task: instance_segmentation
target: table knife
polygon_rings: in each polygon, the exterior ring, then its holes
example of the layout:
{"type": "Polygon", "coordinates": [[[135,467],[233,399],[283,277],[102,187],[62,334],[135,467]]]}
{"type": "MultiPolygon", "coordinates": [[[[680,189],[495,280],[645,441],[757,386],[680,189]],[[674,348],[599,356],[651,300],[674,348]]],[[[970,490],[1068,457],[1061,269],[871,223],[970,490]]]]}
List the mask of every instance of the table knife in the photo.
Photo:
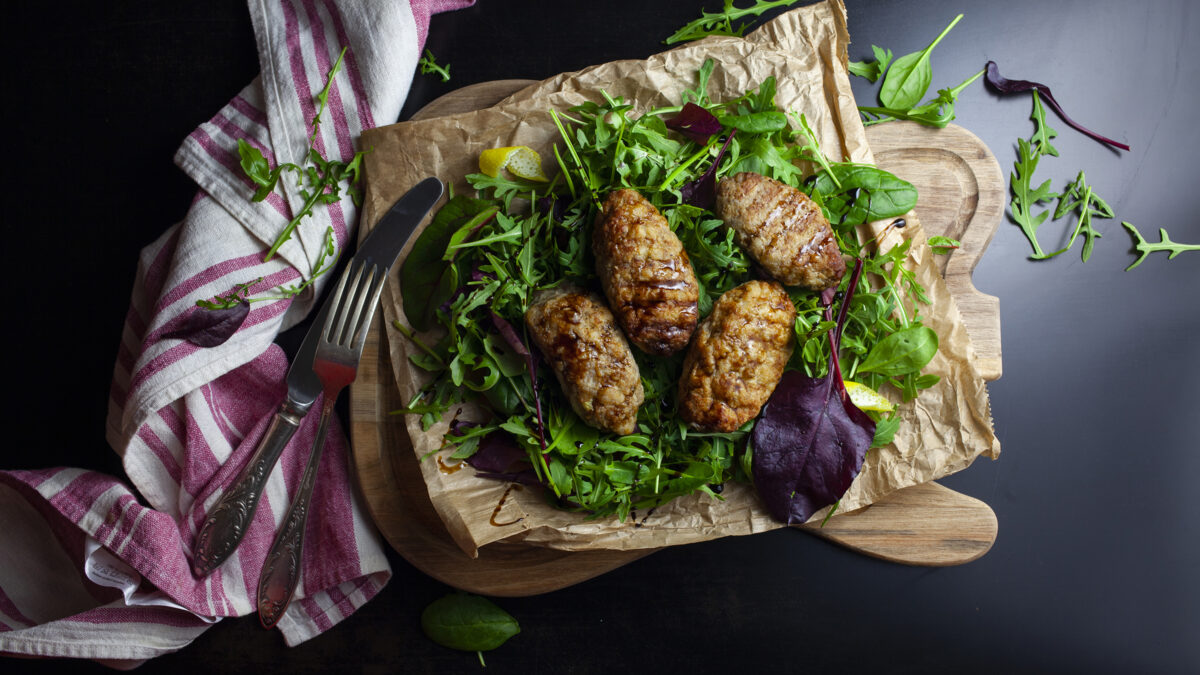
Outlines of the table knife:
{"type": "MultiPolygon", "coordinates": [[[[227,559],[237,547],[254,515],[268,478],[283,450],[298,428],[322,389],[322,385],[312,369],[313,357],[320,332],[330,305],[327,299],[318,312],[295,357],[287,375],[287,396],[246,465],[207,516],[196,536],[191,569],[199,579],[207,576],[227,559]]],[[[424,217],[443,194],[443,184],[431,176],[419,183],[396,202],[362,243],[353,260],[383,261],[382,267],[389,267],[424,217]]]]}

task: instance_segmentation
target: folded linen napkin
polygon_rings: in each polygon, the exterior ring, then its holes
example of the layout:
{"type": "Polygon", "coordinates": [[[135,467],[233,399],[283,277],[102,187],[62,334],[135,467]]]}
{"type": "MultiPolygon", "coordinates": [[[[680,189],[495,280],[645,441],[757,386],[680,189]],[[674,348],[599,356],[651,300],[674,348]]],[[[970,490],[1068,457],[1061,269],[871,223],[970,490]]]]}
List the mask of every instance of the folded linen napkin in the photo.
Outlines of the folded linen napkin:
{"type": "MultiPolygon", "coordinates": [[[[257,147],[271,163],[305,164],[319,94],[342,48],[347,48],[312,145],[326,158],[350,161],[360,132],[398,118],[419,58],[431,15],[471,5],[475,0],[248,0],[261,63],[261,75],[185,139],[175,161],[201,188],[185,218],[143,250],[113,374],[107,433],[137,493],[113,477],[76,469],[0,472],[0,653],[91,658],[126,667],[184,647],[220,617],[252,614],[259,570],[296,486],[316,432],[317,415],[310,415],[286,448],[240,549],[206,580],[190,573],[191,548],[198,526],[249,457],[286,392],[287,358],[272,340],[311,311],[328,274],[296,298],[255,303],[240,329],[224,344],[206,349],[165,337],[205,300],[252,281],[251,296],[309,277],[330,227],[340,249],[353,240],[358,211],[350,198],[316,209],[269,263],[263,253],[304,202],[289,179],[264,202],[252,202],[253,187],[239,168],[238,139],[257,147]]],[[[314,493],[300,585],[279,627],[290,646],[329,629],[378,593],[392,574],[378,538],[350,487],[346,466],[347,441],[335,418],[314,493]]]]}

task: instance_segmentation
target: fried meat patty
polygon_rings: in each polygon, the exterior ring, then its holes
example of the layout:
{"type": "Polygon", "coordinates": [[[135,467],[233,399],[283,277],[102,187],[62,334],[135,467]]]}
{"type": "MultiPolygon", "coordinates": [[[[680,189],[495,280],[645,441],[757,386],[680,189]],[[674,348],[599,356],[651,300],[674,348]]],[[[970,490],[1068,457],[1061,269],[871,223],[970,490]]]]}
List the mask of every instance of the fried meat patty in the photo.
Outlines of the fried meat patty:
{"type": "Polygon", "coordinates": [[[630,434],[636,429],[637,410],[645,399],[639,371],[630,348],[609,309],[599,297],[575,288],[567,288],[546,292],[526,312],[524,318],[532,339],[549,363],[573,409],[590,426],[622,435],[630,434]]]}
{"type": "Polygon", "coordinates": [[[699,286],[684,247],[659,211],[635,189],[621,189],[610,193],[602,206],[594,228],[592,245],[596,260],[596,270],[609,303],[630,342],[646,353],[659,356],[668,355],[685,348],[698,322],[699,286]]]}
{"type": "Polygon", "coordinates": [[[727,291],[718,298],[711,313],[700,325],[685,358],[679,388],[679,412],[684,421],[697,430],[731,432],[756,416],[775,388],[792,353],[795,308],[782,286],[775,282],[753,280],[727,291]]]}
{"type": "Polygon", "coordinates": [[[743,172],[720,180],[716,193],[716,213],[735,233],[735,238],[770,276],[789,286],[798,285],[814,290],[821,290],[836,285],[845,272],[845,263],[831,228],[818,205],[798,189],[757,173],[743,172]]]}

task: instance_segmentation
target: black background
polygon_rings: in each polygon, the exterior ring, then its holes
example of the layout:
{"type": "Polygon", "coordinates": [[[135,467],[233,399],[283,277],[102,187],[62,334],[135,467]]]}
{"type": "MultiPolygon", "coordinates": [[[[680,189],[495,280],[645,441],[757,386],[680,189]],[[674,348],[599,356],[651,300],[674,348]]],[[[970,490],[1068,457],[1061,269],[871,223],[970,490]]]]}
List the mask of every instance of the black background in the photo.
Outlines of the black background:
{"type": "MultiPolygon", "coordinates": [[[[976,270],[975,286],[1001,300],[1005,374],[989,387],[1003,454],[997,462],[983,460],[942,483],[990,504],[999,518],[999,539],[985,558],[957,568],[929,569],[875,562],[793,530],[665,550],[581,585],[542,596],[498,601],[520,621],[523,633],[487,656],[487,672],[830,672],[1197,672],[1200,668],[1200,510],[1194,488],[1199,483],[1200,253],[1155,254],[1132,272],[1132,242],[1118,221],[1132,221],[1154,242],[1161,226],[1178,242],[1199,243],[1196,110],[1200,108],[1200,16],[1190,2],[956,2],[849,2],[851,59],[869,58],[872,42],[902,54],[921,49],[959,12],[967,15],[933,53],[934,88],[952,86],[995,59],[1007,77],[1045,81],[1075,120],[1133,146],[1130,153],[1117,153],[1073,131],[1049,112],[1061,157],[1044,159],[1037,175],[1059,188],[1081,168],[1117,214],[1085,265],[1075,249],[1052,261],[1034,262],[1020,228],[1005,220],[976,270]]],[[[10,392],[4,469],[81,466],[121,475],[120,461],[103,439],[109,383],[139,250],[185,214],[195,188],[171,162],[179,142],[257,74],[258,64],[246,5],[238,2],[134,2],[44,3],[22,9],[10,25],[6,79],[5,246],[8,275],[6,373],[10,392]]],[[[401,119],[453,88],[491,79],[540,78],[615,59],[643,58],[665,48],[660,40],[701,12],[695,0],[577,1],[482,0],[473,8],[433,17],[428,46],[452,70],[449,84],[417,75],[401,119]]],[[[381,595],[333,630],[293,649],[251,617],[221,622],[183,651],[149,662],[140,672],[480,672],[474,654],[453,652],[427,641],[419,627],[420,610],[448,590],[391,554],[395,575],[381,595]]],[[[1031,135],[1029,96],[998,98],[979,81],[961,95],[957,122],[985,140],[1008,175],[1018,138],[1031,135]]],[[[89,662],[8,662],[4,665],[43,671],[100,669],[89,662]]],[[[873,104],[876,86],[854,77],[859,103],[873,104]]],[[[1048,249],[1060,243],[1055,223],[1041,237],[1048,249]]]]}

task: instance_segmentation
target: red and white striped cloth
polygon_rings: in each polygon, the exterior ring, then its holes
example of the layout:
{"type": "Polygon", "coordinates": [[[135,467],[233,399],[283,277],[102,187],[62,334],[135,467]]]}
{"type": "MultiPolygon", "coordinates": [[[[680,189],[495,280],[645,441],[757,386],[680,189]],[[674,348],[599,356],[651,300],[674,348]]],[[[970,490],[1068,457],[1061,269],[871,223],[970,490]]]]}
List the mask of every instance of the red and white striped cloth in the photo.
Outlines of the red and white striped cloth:
{"type": "MultiPolygon", "coordinates": [[[[260,76],[184,140],[175,161],[201,188],[186,217],[143,251],[113,375],[107,435],[137,493],[113,477],[76,469],[0,472],[0,653],[91,658],[126,667],[185,646],[219,618],[253,613],[258,574],[276,528],[288,506],[315,435],[317,415],[310,415],[284,452],[240,550],[207,579],[194,578],[188,558],[198,525],[249,456],[285,394],[286,355],[272,342],[278,333],[300,321],[312,308],[319,291],[288,300],[254,303],[245,323],[229,341],[212,349],[164,338],[201,300],[231,291],[237,284],[261,278],[250,290],[256,296],[308,276],[330,226],[341,248],[353,237],[358,214],[351,198],[316,210],[271,262],[263,262],[263,252],[303,203],[290,180],[279,181],[285,193],[252,203],[253,188],[238,166],[237,140],[245,139],[271,161],[304,164],[319,93],[342,47],[347,48],[314,144],[325,157],[350,160],[361,131],[397,119],[416,68],[432,14],[472,5],[473,0],[248,0],[262,65],[260,76]]],[[[392,574],[377,535],[353,493],[346,468],[348,443],[335,418],[316,486],[300,586],[279,627],[291,646],[331,628],[378,593],[392,574]]]]}

